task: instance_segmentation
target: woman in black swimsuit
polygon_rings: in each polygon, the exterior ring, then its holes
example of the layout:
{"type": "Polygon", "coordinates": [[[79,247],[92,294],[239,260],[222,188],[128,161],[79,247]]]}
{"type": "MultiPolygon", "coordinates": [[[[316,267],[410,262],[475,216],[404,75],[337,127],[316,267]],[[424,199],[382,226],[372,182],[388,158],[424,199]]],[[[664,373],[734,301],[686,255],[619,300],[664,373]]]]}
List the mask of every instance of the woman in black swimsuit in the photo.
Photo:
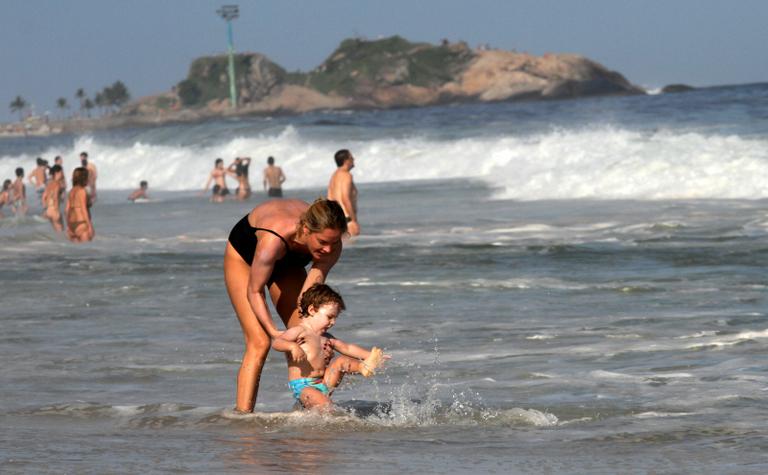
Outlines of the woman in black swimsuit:
{"type": "Polygon", "coordinates": [[[236,411],[252,412],[255,404],[261,371],[273,338],[283,333],[276,327],[267,305],[264,289],[268,287],[271,299],[286,328],[299,324],[298,302],[302,293],[315,283],[324,283],[328,273],[342,253],[342,237],[348,230],[342,207],[335,201],[318,199],[311,205],[301,200],[272,200],[257,206],[234,226],[229,236],[224,258],[224,274],[227,290],[245,337],[245,350],[237,381],[236,411]],[[311,261],[312,265],[308,273],[305,268],[311,261]]]}

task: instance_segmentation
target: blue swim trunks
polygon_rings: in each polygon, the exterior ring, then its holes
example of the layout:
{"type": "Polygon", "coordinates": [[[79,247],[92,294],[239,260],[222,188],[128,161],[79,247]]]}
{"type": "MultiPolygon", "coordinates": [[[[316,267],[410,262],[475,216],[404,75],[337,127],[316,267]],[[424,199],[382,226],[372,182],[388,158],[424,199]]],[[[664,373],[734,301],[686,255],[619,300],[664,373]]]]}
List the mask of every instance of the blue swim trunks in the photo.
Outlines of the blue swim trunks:
{"type": "Polygon", "coordinates": [[[323,382],[322,378],[300,378],[289,381],[289,386],[293,392],[294,398],[298,401],[300,401],[300,396],[303,389],[307,387],[312,387],[327,395],[329,394],[329,389],[323,382]]]}

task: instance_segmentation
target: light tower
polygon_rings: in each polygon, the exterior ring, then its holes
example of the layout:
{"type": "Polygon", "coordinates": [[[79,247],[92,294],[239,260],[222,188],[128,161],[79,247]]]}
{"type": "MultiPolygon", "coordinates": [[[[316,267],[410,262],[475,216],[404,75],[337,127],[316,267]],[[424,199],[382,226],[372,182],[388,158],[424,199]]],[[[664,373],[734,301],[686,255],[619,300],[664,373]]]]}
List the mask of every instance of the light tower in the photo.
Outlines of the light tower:
{"type": "Polygon", "coordinates": [[[228,69],[230,92],[231,107],[236,109],[237,103],[237,96],[235,82],[234,51],[232,27],[232,20],[238,18],[239,14],[239,9],[238,5],[224,5],[216,11],[227,23],[228,35],[228,57],[229,55],[228,69]]]}

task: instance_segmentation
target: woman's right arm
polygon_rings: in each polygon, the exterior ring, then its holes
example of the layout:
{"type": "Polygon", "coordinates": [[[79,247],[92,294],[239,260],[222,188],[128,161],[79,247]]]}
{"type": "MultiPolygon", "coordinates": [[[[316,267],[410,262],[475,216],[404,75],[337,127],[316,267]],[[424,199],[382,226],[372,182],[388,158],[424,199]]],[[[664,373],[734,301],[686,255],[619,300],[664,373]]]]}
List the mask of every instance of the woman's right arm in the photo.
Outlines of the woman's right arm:
{"type": "Polygon", "coordinates": [[[267,306],[265,294],[265,288],[272,274],[276,261],[282,257],[281,252],[285,253],[282,242],[276,237],[270,236],[264,236],[258,240],[249,278],[248,292],[247,293],[249,302],[254,313],[262,326],[272,339],[282,334],[277,328],[267,306]]]}

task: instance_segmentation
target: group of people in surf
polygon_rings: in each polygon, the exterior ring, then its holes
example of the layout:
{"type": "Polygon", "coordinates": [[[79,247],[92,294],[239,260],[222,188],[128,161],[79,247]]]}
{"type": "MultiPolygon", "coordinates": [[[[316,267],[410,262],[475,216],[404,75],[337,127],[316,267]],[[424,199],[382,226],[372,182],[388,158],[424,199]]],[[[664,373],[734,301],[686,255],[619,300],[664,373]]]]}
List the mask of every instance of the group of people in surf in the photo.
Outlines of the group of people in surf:
{"type": "Polygon", "coordinates": [[[318,199],[311,204],[297,199],[274,199],[259,204],[235,224],[228,237],[224,258],[224,275],[227,291],[244,336],[245,350],[237,378],[236,412],[247,413],[254,411],[262,369],[270,348],[287,354],[289,387],[295,399],[305,408],[328,408],[331,404],[330,396],[345,374],[359,374],[368,377],[389,357],[378,348],[366,349],[339,339],[328,332],[346,306],[340,294],[325,284],[328,274],[342,255],[344,237],[361,233],[357,218],[357,191],[350,172],[354,165],[354,158],[348,149],[337,151],[334,157],[337,167],[329,183],[327,197],[318,199]],[[279,330],[270,312],[266,296],[267,292],[286,330],[279,330]],[[335,351],[342,355],[333,359],[335,351]]]}
{"type": "MultiPolygon", "coordinates": [[[[378,348],[366,349],[339,339],[328,333],[346,304],[340,294],[325,284],[328,274],[342,254],[343,237],[360,235],[357,211],[358,194],[351,172],[356,160],[349,150],[343,149],[333,155],[337,168],[330,179],[326,196],[311,204],[297,199],[282,199],[282,185],[286,177],[270,156],[264,174],[264,186],[270,199],[259,204],[235,224],[228,237],[224,257],[224,278],[227,291],[243,332],[245,349],[237,378],[236,412],[251,413],[255,405],[262,368],[270,348],[287,353],[289,386],[297,401],[305,408],[329,408],[331,395],[345,374],[360,374],[369,378],[388,357],[378,348]],[[270,312],[266,298],[267,292],[286,330],[279,330],[270,312]],[[342,354],[333,359],[335,352],[342,354]]],[[[40,197],[44,215],[58,232],[65,231],[68,238],[74,242],[91,241],[95,235],[90,210],[96,199],[96,169],[84,151],[80,155],[81,165],[72,172],[72,186],[67,197],[64,215],[59,210],[67,188],[61,157],[56,157],[53,167],[40,157],[37,168],[27,177],[40,197]]],[[[249,158],[238,158],[225,170],[222,159],[217,159],[204,189],[214,182],[213,201],[223,200],[228,194],[225,178],[227,174],[238,177],[237,199],[247,199],[251,193],[248,181],[249,158]]],[[[27,207],[23,168],[18,168],[15,181],[6,180],[0,199],[0,204],[10,203],[15,213],[27,213],[27,207]]],[[[143,181],[128,199],[146,198],[147,184],[143,181]]]]}
{"type": "MultiPolygon", "coordinates": [[[[96,200],[96,187],[97,171],[95,166],[89,162],[87,152],[82,152],[80,156],[81,166],[74,169],[72,175],[72,186],[64,202],[64,197],[68,187],[63,168],[63,160],[61,156],[55,156],[54,165],[50,166],[48,161],[39,156],[36,161],[36,166],[27,176],[27,181],[33,188],[42,208],[42,216],[49,220],[54,230],[60,233],[65,232],[68,239],[74,242],[84,242],[92,240],[95,235],[91,218],[90,208],[96,200]],[[65,204],[64,213],[60,210],[63,202],[65,204]]],[[[23,216],[27,214],[29,207],[24,179],[24,169],[18,166],[15,170],[15,180],[7,179],[3,182],[3,187],[0,193],[0,218],[4,217],[2,207],[7,204],[15,216],[23,216]]]]}
{"type": "MultiPolygon", "coordinates": [[[[206,193],[213,182],[211,202],[223,202],[230,194],[226,179],[229,175],[237,180],[234,198],[241,201],[249,199],[252,193],[249,178],[250,157],[238,157],[225,169],[223,159],[217,158],[214,163],[214,167],[210,173],[202,193],[206,193]]],[[[267,160],[267,165],[263,172],[263,185],[268,197],[279,198],[283,196],[282,189],[282,184],[286,179],[281,167],[275,165],[274,157],[270,156],[267,160]]]]}

